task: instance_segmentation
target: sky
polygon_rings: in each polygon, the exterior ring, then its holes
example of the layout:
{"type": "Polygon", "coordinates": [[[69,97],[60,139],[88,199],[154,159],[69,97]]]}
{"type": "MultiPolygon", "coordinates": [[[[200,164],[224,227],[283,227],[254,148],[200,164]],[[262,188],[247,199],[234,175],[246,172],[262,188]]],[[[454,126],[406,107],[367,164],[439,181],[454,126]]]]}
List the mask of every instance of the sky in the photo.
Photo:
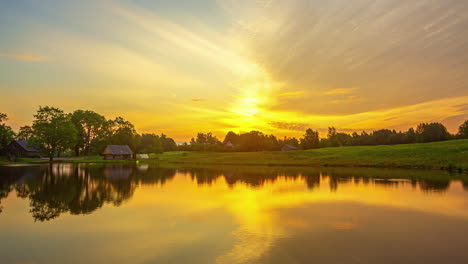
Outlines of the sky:
{"type": "Polygon", "coordinates": [[[0,111],[9,114],[9,124],[15,129],[31,123],[33,115],[40,105],[56,106],[70,112],[79,109],[93,110],[110,118],[121,116],[134,123],[140,133],[164,133],[180,141],[188,140],[199,132],[214,132],[221,140],[228,131],[243,132],[257,130],[281,136],[301,136],[308,127],[319,130],[324,137],[328,126],[335,126],[338,131],[349,132],[385,128],[405,130],[422,122],[442,122],[453,133],[468,116],[468,2],[457,0],[287,0],[187,0],[173,1],[157,0],[111,1],[5,0],[0,2],[0,111]]]}

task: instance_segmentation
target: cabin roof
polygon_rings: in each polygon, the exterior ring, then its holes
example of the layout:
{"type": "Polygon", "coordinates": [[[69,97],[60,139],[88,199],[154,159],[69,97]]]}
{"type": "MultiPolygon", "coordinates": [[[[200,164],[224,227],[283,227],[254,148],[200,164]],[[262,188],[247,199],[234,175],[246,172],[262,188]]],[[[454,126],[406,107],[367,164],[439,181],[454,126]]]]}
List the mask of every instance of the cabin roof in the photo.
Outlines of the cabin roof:
{"type": "Polygon", "coordinates": [[[28,141],[24,140],[15,140],[12,142],[15,142],[22,147],[25,151],[30,152],[36,152],[38,151],[34,148],[28,146],[28,141]]]}
{"type": "Polygon", "coordinates": [[[133,153],[133,152],[128,145],[108,145],[104,151],[103,154],[114,155],[132,155],[133,153]]]}

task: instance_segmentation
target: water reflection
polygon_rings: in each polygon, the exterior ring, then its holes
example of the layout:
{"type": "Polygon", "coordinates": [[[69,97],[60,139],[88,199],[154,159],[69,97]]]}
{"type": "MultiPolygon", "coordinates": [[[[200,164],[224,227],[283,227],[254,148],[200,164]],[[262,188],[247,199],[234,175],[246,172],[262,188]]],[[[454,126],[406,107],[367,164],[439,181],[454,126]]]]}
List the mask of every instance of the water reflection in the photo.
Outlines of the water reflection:
{"type": "Polygon", "coordinates": [[[174,177],[175,169],[153,169],[147,168],[141,171],[141,167],[129,166],[121,164],[101,165],[88,165],[84,166],[68,164],[59,164],[52,166],[33,166],[3,167],[0,171],[0,198],[6,198],[11,191],[15,190],[17,197],[30,199],[31,213],[35,220],[46,221],[56,218],[66,212],[73,214],[89,214],[106,204],[117,206],[130,199],[139,184],[163,184],[168,179],[174,177]]]}
{"type": "Polygon", "coordinates": [[[18,198],[27,198],[30,202],[30,211],[34,219],[38,221],[47,221],[58,217],[62,214],[68,212],[73,215],[91,213],[106,204],[117,206],[132,198],[136,188],[141,185],[163,185],[174,178],[177,173],[187,176],[201,186],[205,185],[210,186],[221,178],[231,188],[240,183],[253,188],[261,188],[267,183],[273,183],[280,178],[285,180],[301,181],[312,191],[322,185],[327,184],[332,192],[338,191],[340,185],[352,183],[356,185],[379,185],[396,188],[401,185],[410,185],[425,192],[443,192],[449,189],[451,181],[458,180],[462,182],[464,189],[468,191],[468,184],[467,177],[460,175],[452,175],[442,172],[364,169],[357,170],[349,169],[279,168],[262,167],[236,168],[164,168],[143,164],[137,165],[107,164],[76,165],[72,164],[58,164],[51,166],[26,166],[0,167],[0,214],[3,208],[1,204],[2,199],[6,198],[14,190],[18,198]]]}
{"type": "Polygon", "coordinates": [[[309,263],[313,261],[320,263],[467,263],[468,257],[464,250],[468,240],[468,197],[466,175],[429,171],[321,168],[233,167],[207,168],[163,168],[152,165],[94,164],[87,165],[60,164],[52,166],[34,166],[0,167],[0,200],[4,207],[0,219],[0,263],[71,263],[126,263],[309,263]],[[85,247],[89,249],[85,255],[75,249],[85,247]]]}

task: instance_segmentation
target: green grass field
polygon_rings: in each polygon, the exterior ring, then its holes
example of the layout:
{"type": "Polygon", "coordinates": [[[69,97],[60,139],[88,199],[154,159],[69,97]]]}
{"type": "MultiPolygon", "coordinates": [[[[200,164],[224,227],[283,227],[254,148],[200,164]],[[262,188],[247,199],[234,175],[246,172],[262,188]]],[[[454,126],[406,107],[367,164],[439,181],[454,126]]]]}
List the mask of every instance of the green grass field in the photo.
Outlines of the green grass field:
{"type": "Polygon", "coordinates": [[[158,156],[160,163],[171,163],[209,165],[257,165],[280,166],[330,166],[363,167],[408,168],[433,169],[442,169],[449,170],[468,171],[468,140],[456,140],[450,141],[431,143],[414,144],[387,146],[370,146],[327,148],[303,151],[277,152],[226,153],[182,152],[169,152],[158,156]]]}
{"type": "MultiPolygon", "coordinates": [[[[151,160],[140,160],[146,162],[165,164],[208,165],[250,165],[273,166],[307,166],[316,167],[320,166],[353,167],[402,168],[437,169],[468,172],[468,140],[455,140],[442,142],[386,146],[370,146],[327,148],[303,151],[276,152],[237,152],[233,153],[191,152],[168,152],[158,155],[150,154],[151,160]]],[[[87,156],[77,160],[67,160],[58,162],[77,163],[132,163],[136,161],[112,161],[105,160],[100,156],[87,156]]],[[[16,161],[23,163],[48,163],[46,159],[22,159],[16,161]]],[[[8,162],[5,157],[0,157],[0,164],[7,164],[8,162]]]]}

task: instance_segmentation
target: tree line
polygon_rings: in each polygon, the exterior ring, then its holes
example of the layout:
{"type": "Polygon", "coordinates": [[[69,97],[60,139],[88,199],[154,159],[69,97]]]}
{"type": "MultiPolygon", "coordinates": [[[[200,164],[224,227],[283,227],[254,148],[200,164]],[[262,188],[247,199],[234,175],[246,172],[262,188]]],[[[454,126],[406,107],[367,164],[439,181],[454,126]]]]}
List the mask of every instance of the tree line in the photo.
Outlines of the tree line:
{"type": "Polygon", "coordinates": [[[329,147],[352,146],[393,145],[399,144],[422,143],[468,138],[468,119],[460,126],[457,134],[450,134],[444,125],[440,123],[421,123],[415,129],[411,128],[406,131],[400,131],[385,129],[377,130],[369,133],[365,131],[360,133],[354,132],[350,134],[337,131],[335,127],[329,127],[326,137],[320,138],[319,132],[308,128],[302,138],[289,137],[279,138],[271,134],[269,135],[258,131],[253,131],[246,133],[236,133],[231,131],[227,133],[223,141],[220,140],[211,133],[200,133],[188,143],[179,146],[179,150],[190,151],[236,151],[243,152],[266,151],[275,151],[280,150],[286,145],[290,145],[303,150],[329,147]]]}
{"type": "Polygon", "coordinates": [[[286,144],[303,150],[319,148],[347,146],[361,146],[402,144],[432,142],[468,138],[468,120],[461,125],[457,134],[450,134],[444,125],[440,123],[421,123],[415,129],[411,128],[406,131],[400,131],[384,129],[368,132],[364,131],[360,133],[354,132],[350,134],[337,131],[334,127],[329,127],[326,137],[320,138],[319,132],[308,128],[301,138],[290,137],[278,138],[271,134],[267,134],[257,131],[242,133],[228,132],[222,141],[211,133],[199,133],[189,142],[178,146],[173,139],[168,137],[164,134],[138,134],[133,124],[121,117],[109,119],[93,111],[85,110],[77,110],[71,113],[67,113],[58,108],[45,106],[38,109],[31,126],[22,126],[16,134],[6,123],[8,116],[0,112],[0,154],[4,153],[7,145],[14,139],[27,140],[30,145],[46,155],[51,159],[71,150],[75,156],[100,154],[107,144],[128,145],[136,153],[160,153],[168,151],[211,151],[215,152],[232,151],[252,152],[257,151],[274,151],[281,150],[286,144]]]}
{"type": "Polygon", "coordinates": [[[75,156],[100,154],[106,146],[110,144],[117,145],[128,145],[136,153],[161,153],[165,151],[172,151],[177,150],[177,146],[174,140],[163,134],[159,135],[153,134],[138,134],[133,124],[121,117],[113,119],[107,119],[102,115],[90,110],[77,110],[71,113],[67,113],[58,108],[46,106],[38,108],[31,126],[22,126],[16,134],[6,123],[8,117],[5,113],[0,113],[0,153],[5,153],[6,148],[11,141],[15,139],[28,141],[29,146],[36,148],[42,153],[48,156],[51,160],[67,151],[72,151],[75,156]]]}

